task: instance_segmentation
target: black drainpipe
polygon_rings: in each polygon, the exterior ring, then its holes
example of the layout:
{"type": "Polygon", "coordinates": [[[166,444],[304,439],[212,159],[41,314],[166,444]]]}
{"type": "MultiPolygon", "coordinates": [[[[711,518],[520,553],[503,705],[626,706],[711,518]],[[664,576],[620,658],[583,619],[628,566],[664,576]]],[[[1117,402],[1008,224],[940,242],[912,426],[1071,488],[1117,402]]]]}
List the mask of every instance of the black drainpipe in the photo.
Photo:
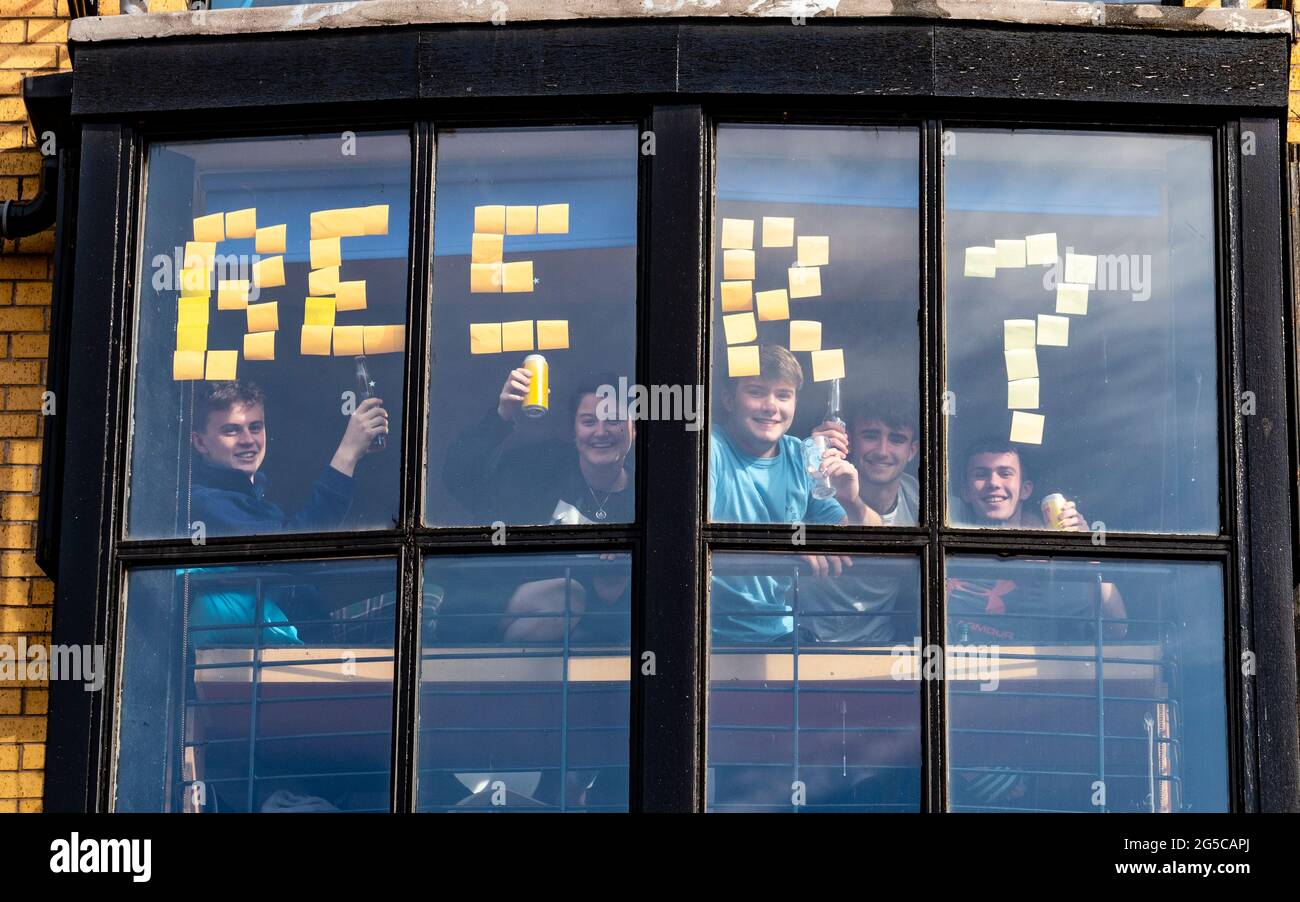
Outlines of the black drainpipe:
{"type": "Polygon", "coordinates": [[[35,550],[37,563],[49,577],[57,579],[63,475],[62,448],[65,434],[63,408],[67,401],[66,387],[75,253],[74,241],[80,153],[80,129],[71,117],[72,72],[26,77],[23,82],[23,97],[36,137],[35,143],[44,153],[40,194],[31,201],[6,203],[0,211],[0,226],[6,239],[35,234],[54,225],[55,241],[49,351],[46,389],[53,393],[54,407],[44,412],[43,447],[40,471],[39,508],[35,550]]]}
{"type": "Polygon", "coordinates": [[[29,201],[6,200],[0,207],[0,237],[7,239],[16,239],[33,235],[46,230],[55,222],[58,205],[58,189],[59,157],[56,152],[43,157],[41,172],[41,187],[36,197],[29,201]]]}

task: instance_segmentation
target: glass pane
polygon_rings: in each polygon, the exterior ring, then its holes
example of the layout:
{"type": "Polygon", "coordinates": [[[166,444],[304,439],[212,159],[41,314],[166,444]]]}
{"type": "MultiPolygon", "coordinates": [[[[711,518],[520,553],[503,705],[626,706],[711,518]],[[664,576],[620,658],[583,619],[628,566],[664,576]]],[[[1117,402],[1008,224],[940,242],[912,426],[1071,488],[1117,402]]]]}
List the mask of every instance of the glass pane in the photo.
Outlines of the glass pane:
{"type": "Polygon", "coordinates": [[[339,134],[156,144],[149,149],[135,349],[128,534],[132,538],[194,537],[391,528],[397,519],[408,258],[410,142],[406,133],[339,134]]]}
{"type": "Polygon", "coordinates": [[[919,140],[916,129],[726,125],[718,127],[713,282],[713,410],[710,444],[710,519],[717,522],[917,525],[919,514],[918,464],[919,140]]]}
{"type": "Polygon", "coordinates": [[[1146,812],[1227,811],[1228,805],[1227,735],[1223,627],[1223,574],[1219,564],[1192,562],[1080,561],[1061,558],[1039,560],[954,555],[947,564],[949,806],[955,810],[1146,812]]]}
{"type": "Polygon", "coordinates": [[[711,649],[709,668],[708,809],[712,811],[918,811],[921,797],[920,684],[899,662],[920,640],[920,575],[918,560],[912,557],[855,555],[834,557],[779,554],[718,553],[713,555],[710,597],[711,649]]]}
{"type": "Polygon", "coordinates": [[[631,557],[619,554],[440,556],[426,560],[424,571],[419,731],[419,811],[491,810],[627,811],[629,787],[631,557]]]}
{"type": "Polygon", "coordinates": [[[389,811],[395,613],[398,605],[395,564],[388,559],[136,569],[129,572],[116,786],[116,811],[220,812],[389,811]]]}
{"type": "Polygon", "coordinates": [[[625,387],[635,381],[638,135],[633,125],[439,131],[436,167],[432,351],[426,521],[433,525],[626,523],[635,520],[633,433],[625,387]]]}
{"type": "Polygon", "coordinates": [[[1218,533],[1219,523],[1214,177],[1211,137],[1109,133],[957,130],[944,135],[948,391],[943,400],[948,428],[949,517],[956,526],[1092,529],[1173,533],[1218,533]]]}

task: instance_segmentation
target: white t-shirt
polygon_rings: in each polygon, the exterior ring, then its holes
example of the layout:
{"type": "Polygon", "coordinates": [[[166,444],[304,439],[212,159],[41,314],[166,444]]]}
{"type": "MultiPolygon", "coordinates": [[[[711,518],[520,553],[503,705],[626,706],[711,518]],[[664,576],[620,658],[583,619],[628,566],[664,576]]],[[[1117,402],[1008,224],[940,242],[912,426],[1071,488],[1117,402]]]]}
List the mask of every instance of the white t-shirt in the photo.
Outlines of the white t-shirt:
{"type": "Polygon", "coordinates": [[[881,512],[883,525],[890,526],[896,525],[907,526],[914,526],[918,523],[919,493],[919,485],[916,479],[909,474],[903,474],[900,482],[895,504],[889,512],[881,512]]]}

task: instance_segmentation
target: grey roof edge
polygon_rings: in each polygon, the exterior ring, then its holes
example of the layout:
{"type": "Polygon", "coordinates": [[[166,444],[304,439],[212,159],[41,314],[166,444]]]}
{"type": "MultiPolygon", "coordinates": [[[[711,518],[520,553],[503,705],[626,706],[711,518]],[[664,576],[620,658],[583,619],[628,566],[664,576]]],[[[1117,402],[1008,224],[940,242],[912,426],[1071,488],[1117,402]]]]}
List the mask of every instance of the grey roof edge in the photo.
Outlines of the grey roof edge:
{"type": "Polygon", "coordinates": [[[418,25],[483,25],[496,28],[523,22],[562,22],[578,20],[735,19],[788,18],[882,19],[890,18],[1021,24],[1025,25],[1260,34],[1292,34],[1292,14],[1282,9],[1187,8],[1152,5],[1040,0],[359,0],[347,2],[188,12],[86,17],[73,20],[69,32],[70,44],[210,35],[238,35],[418,25]]]}

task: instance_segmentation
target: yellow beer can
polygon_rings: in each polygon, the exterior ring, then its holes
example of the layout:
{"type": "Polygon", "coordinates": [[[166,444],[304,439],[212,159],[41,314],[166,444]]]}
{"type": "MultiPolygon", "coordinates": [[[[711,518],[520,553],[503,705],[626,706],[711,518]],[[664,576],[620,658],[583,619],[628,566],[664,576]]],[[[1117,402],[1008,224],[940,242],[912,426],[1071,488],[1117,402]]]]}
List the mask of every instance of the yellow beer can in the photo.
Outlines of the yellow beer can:
{"type": "Polygon", "coordinates": [[[1041,504],[1041,510],[1047,526],[1052,529],[1062,529],[1058,521],[1067,501],[1064,495],[1056,492],[1043,498],[1041,504]]]}
{"type": "Polygon", "coordinates": [[[531,378],[528,391],[522,407],[523,412],[530,417],[541,417],[547,414],[549,407],[549,367],[545,357],[539,354],[531,354],[524,358],[523,368],[529,371],[531,378]]]}

